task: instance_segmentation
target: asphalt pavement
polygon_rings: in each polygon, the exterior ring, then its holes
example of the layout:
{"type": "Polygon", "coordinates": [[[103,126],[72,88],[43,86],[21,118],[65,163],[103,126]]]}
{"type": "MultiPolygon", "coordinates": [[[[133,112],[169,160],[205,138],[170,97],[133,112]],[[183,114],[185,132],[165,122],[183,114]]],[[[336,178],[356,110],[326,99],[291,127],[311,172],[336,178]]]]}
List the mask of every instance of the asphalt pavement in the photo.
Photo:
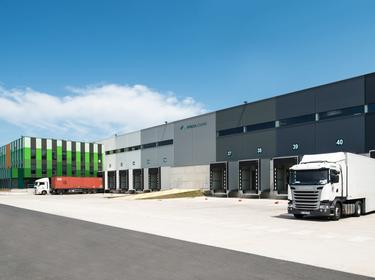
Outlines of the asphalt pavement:
{"type": "Polygon", "coordinates": [[[49,279],[87,279],[94,280],[115,279],[138,280],[157,279],[164,280],[201,279],[228,280],[275,279],[279,280],[310,279],[335,279],[340,280],[373,279],[366,277],[285,261],[203,245],[173,239],[59,216],[4,205],[0,205],[0,280],[26,279],[30,280],[49,279]]]}

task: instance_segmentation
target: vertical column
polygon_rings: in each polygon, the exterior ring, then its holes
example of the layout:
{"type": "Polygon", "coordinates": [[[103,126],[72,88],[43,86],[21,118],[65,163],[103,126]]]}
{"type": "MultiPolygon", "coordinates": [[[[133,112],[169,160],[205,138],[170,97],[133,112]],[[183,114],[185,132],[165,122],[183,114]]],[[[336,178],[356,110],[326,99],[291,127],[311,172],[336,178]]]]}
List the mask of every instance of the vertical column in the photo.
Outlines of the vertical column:
{"type": "Polygon", "coordinates": [[[42,142],[40,138],[36,138],[36,176],[37,178],[41,178],[42,176],[42,142]]]}
{"type": "Polygon", "coordinates": [[[94,172],[93,176],[96,177],[97,177],[98,169],[98,144],[94,144],[93,155],[93,162],[94,172]]]}
{"type": "Polygon", "coordinates": [[[57,176],[62,176],[62,142],[61,140],[57,140],[57,148],[56,152],[57,156],[57,176]]]}
{"type": "Polygon", "coordinates": [[[72,176],[72,143],[71,141],[67,141],[66,144],[66,160],[67,176],[72,176]]]}
{"type": "Polygon", "coordinates": [[[116,174],[116,190],[119,190],[120,189],[119,170],[117,170],[119,169],[115,170],[116,174]]]}
{"type": "Polygon", "coordinates": [[[128,170],[129,174],[128,172],[129,178],[129,190],[134,190],[133,174],[133,170],[131,169],[128,170]]]}
{"type": "Polygon", "coordinates": [[[144,190],[150,189],[149,186],[149,170],[148,168],[144,168],[143,171],[143,186],[144,190]]]}
{"type": "Polygon", "coordinates": [[[80,142],[76,142],[76,172],[76,176],[78,177],[82,176],[81,171],[81,144],[80,142]]]}
{"type": "Polygon", "coordinates": [[[85,162],[85,177],[89,177],[90,175],[90,145],[89,143],[85,143],[85,154],[84,158],[85,162]]]}
{"type": "MultiPolygon", "coordinates": [[[[31,177],[31,141],[30,137],[24,137],[24,142],[23,140],[24,148],[24,160],[23,158],[24,166],[24,176],[27,177],[31,177]]],[[[4,158],[5,160],[5,157],[4,158]]]]}
{"type": "Polygon", "coordinates": [[[106,171],[102,173],[104,177],[104,189],[107,190],[108,190],[108,171],[106,171]]]}
{"type": "Polygon", "coordinates": [[[53,165],[52,152],[52,141],[51,139],[47,139],[46,142],[46,151],[47,175],[48,177],[52,177],[52,169],[53,165]]]}

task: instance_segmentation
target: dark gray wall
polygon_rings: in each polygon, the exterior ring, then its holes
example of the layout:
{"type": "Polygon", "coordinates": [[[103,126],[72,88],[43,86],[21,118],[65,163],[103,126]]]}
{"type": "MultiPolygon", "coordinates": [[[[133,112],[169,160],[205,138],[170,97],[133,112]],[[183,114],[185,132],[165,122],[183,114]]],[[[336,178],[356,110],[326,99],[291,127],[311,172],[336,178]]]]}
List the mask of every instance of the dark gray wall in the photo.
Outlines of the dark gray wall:
{"type": "Polygon", "coordinates": [[[304,91],[300,91],[296,93],[280,96],[275,98],[276,102],[276,119],[282,119],[314,113],[315,113],[315,90],[306,90],[304,91]]]}
{"type": "Polygon", "coordinates": [[[370,151],[371,150],[375,150],[375,113],[370,114],[366,115],[365,120],[365,125],[366,143],[366,152],[370,151]]]}
{"type": "Polygon", "coordinates": [[[247,159],[269,158],[274,156],[276,152],[276,144],[275,139],[276,133],[275,129],[269,129],[262,131],[225,136],[217,138],[217,152],[216,156],[218,161],[238,160],[247,159]],[[258,153],[258,148],[262,149],[262,153],[258,153]],[[228,151],[232,152],[231,156],[228,156],[228,151]]]}
{"type": "Polygon", "coordinates": [[[300,155],[303,154],[311,154],[316,152],[315,137],[315,123],[310,124],[287,127],[281,127],[277,129],[276,138],[277,147],[277,151],[276,155],[279,156],[300,155]],[[298,145],[298,149],[292,149],[297,147],[294,145],[298,145]]]}
{"type": "Polygon", "coordinates": [[[368,104],[375,103],[375,74],[370,74],[372,75],[366,75],[365,80],[366,100],[366,104],[368,104]]]}
{"type": "Polygon", "coordinates": [[[239,106],[218,111],[216,114],[216,126],[217,130],[219,130],[241,126],[249,125],[253,124],[266,122],[275,120],[275,101],[276,100],[272,99],[265,100],[249,104],[239,106]]]}
{"type": "Polygon", "coordinates": [[[358,77],[330,84],[318,87],[314,89],[316,96],[316,108],[317,112],[322,112],[336,109],[341,108],[350,107],[360,105],[364,105],[365,101],[364,86],[365,86],[364,77],[358,77]]]}
{"type": "Polygon", "coordinates": [[[344,151],[356,153],[365,153],[365,125],[364,116],[358,116],[356,117],[350,117],[338,120],[322,121],[316,124],[316,153],[324,153],[331,152],[344,151]],[[338,139],[343,139],[343,145],[337,145],[336,143],[338,139]]]}

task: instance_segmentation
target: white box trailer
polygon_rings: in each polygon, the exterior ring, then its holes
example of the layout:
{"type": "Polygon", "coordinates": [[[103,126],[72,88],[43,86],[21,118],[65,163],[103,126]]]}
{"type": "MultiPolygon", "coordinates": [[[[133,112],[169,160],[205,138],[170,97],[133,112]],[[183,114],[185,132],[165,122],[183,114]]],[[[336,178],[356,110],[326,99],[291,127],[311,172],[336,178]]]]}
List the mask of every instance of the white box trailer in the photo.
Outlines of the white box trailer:
{"type": "Polygon", "coordinates": [[[289,175],[288,206],[288,213],[294,214],[295,217],[301,218],[306,215],[327,216],[332,217],[337,220],[343,215],[352,215],[359,216],[370,212],[375,211],[375,159],[365,156],[349,153],[340,152],[336,153],[309,155],[304,155],[300,163],[291,167],[289,175]]]}

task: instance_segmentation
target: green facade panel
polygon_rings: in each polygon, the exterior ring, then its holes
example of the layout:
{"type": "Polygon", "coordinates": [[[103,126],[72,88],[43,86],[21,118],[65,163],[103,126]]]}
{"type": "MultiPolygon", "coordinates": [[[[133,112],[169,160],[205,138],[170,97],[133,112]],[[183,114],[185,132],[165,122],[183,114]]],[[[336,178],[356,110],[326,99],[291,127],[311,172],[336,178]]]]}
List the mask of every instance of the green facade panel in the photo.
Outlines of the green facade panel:
{"type": "Polygon", "coordinates": [[[90,154],[89,152],[85,152],[85,175],[83,176],[89,177],[90,175],[90,154]]]}
{"type": "Polygon", "coordinates": [[[57,169],[56,167],[57,172],[56,175],[58,176],[62,176],[62,147],[61,145],[57,145],[57,152],[56,150],[57,156],[57,161],[56,163],[57,167],[56,165],[57,169]]]}
{"type": "Polygon", "coordinates": [[[50,177],[52,176],[53,161],[52,154],[52,149],[48,149],[47,147],[46,155],[46,159],[47,163],[46,161],[47,169],[47,176],[50,177]]]}
{"type": "Polygon", "coordinates": [[[66,154],[66,162],[67,172],[67,176],[72,176],[72,153],[71,151],[67,151],[66,154]]]}
{"type": "Polygon", "coordinates": [[[77,177],[81,176],[81,152],[77,151],[76,154],[76,176],[79,176],[77,177]]]}
{"type": "Polygon", "coordinates": [[[36,177],[41,178],[42,176],[42,149],[40,148],[36,148],[36,177]]]}

